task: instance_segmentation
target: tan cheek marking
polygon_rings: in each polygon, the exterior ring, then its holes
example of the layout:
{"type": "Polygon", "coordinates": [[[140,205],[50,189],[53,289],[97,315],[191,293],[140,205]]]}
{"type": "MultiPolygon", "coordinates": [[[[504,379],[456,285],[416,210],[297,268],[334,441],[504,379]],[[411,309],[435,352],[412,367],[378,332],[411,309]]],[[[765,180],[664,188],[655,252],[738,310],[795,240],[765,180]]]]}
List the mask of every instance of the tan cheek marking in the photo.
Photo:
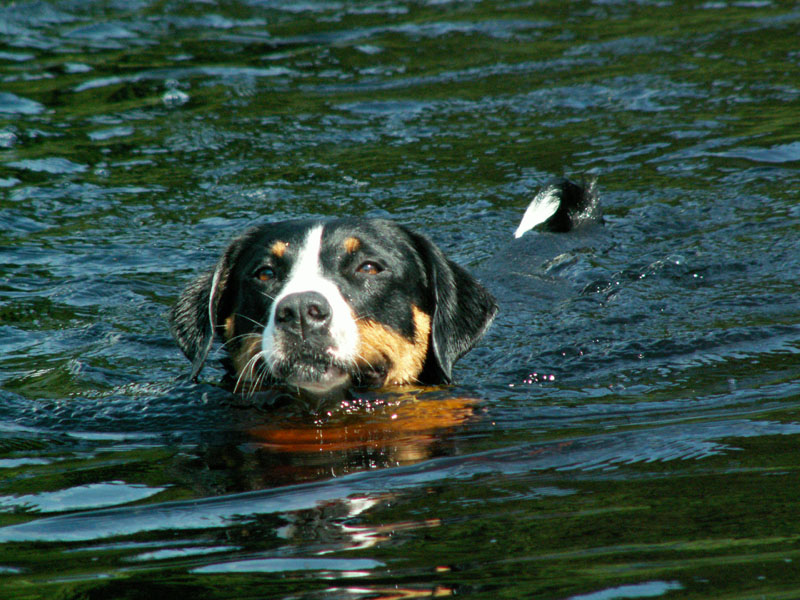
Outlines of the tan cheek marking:
{"type": "Polygon", "coordinates": [[[346,252],[351,254],[357,251],[361,247],[361,242],[359,238],[353,237],[349,237],[344,240],[344,248],[346,252]]]}
{"type": "MultiPolygon", "coordinates": [[[[245,382],[249,382],[254,378],[256,361],[251,361],[261,350],[261,335],[256,333],[251,333],[239,338],[243,341],[235,344],[230,354],[237,378],[237,386],[239,381],[245,382]]],[[[225,319],[223,327],[223,332],[226,342],[229,342],[235,338],[235,316],[231,315],[225,319]]],[[[236,388],[234,391],[239,392],[244,390],[236,388]]]]}
{"type": "Polygon", "coordinates": [[[277,241],[270,247],[270,252],[275,256],[279,258],[283,257],[288,247],[288,243],[281,241],[277,241]]]}
{"type": "Polygon", "coordinates": [[[224,325],[224,335],[226,340],[230,340],[234,337],[235,327],[235,319],[233,315],[231,315],[225,320],[224,325]]]}
{"type": "MultiPolygon", "coordinates": [[[[256,361],[252,359],[261,352],[261,334],[252,333],[247,335],[244,340],[231,354],[231,359],[237,376],[237,380],[248,382],[255,379],[255,372],[256,361]]],[[[242,391],[240,388],[233,391],[242,391]]]]}
{"type": "Polygon", "coordinates": [[[415,382],[423,368],[428,351],[431,322],[430,316],[413,305],[412,310],[415,329],[414,339],[410,340],[397,332],[375,321],[365,320],[359,322],[359,362],[366,366],[388,364],[389,368],[385,381],[385,385],[402,385],[415,382]]]}

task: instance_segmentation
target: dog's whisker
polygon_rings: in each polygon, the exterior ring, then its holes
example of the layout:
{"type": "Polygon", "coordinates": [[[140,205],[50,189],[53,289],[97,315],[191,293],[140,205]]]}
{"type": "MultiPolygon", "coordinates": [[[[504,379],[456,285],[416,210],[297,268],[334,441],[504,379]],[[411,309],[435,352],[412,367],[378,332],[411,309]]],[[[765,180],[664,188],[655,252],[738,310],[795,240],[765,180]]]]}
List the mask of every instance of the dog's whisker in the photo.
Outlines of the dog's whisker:
{"type": "Polygon", "coordinates": [[[252,398],[260,387],[260,372],[262,368],[260,359],[261,357],[260,353],[253,357],[250,366],[250,377],[249,375],[250,386],[247,394],[248,398],[252,398]]]}
{"type": "Polygon", "coordinates": [[[252,356],[241,370],[238,378],[234,387],[234,392],[239,392],[242,382],[252,378],[253,373],[255,365],[260,357],[260,353],[258,353],[252,356]]]}
{"type": "MultiPolygon", "coordinates": [[[[258,370],[255,374],[254,379],[254,384],[252,389],[252,393],[255,394],[256,391],[261,389],[269,376],[271,375],[271,370],[267,364],[266,360],[262,360],[257,363],[258,370]]],[[[264,357],[260,355],[261,358],[264,359],[264,357]]]]}
{"type": "Polygon", "coordinates": [[[264,359],[263,354],[259,353],[255,362],[252,368],[253,374],[252,373],[253,385],[251,389],[251,394],[253,394],[261,388],[269,373],[269,370],[266,366],[264,359]]]}
{"type": "Polygon", "coordinates": [[[260,389],[263,385],[270,373],[269,369],[262,363],[261,363],[259,367],[259,371],[256,377],[256,384],[253,389],[260,389]]]}
{"type": "Polygon", "coordinates": [[[365,356],[360,353],[358,353],[356,357],[357,361],[360,361],[366,364],[370,369],[374,369],[374,367],[371,363],[365,356]]]}
{"type": "Polygon", "coordinates": [[[241,370],[234,385],[233,391],[234,393],[238,393],[240,389],[240,385],[246,373],[246,365],[245,368],[241,369],[241,370]]]}
{"type": "Polygon", "coordinates": [[[219,352],[220,349],[227,349],[228,346],[234,342],[244,339],[249,338],[260,338],[262,334],[252,332],[248,332],[250,333],[241,334],[234,337],[224,342],[216,352],[219,352]]]}
{"type": "Polygon", "coordinates": [[[251,322],[257,326],[263,329],[267,326],[254,319],[245,315],[241,314],[237,315],[251,322]]]}
{"type": "Polygon", "coordinates": [[[360,361],[365,364],[368,369],[369,370],[378,372],[378,370],[365,356],[360,353],[356,355],[356,361],[355,366],[359,374],[363,373],[364,371],[358,361],[360,361]]]}
{"type": "Polygon", "coordinates": [[[256,360],[251,367],[251,387],[249,391],[250,396],[254,395],[262,386],[267,377],[271,371],[267,358],[263,352],[260,352],[255,356],[256,360]]]}

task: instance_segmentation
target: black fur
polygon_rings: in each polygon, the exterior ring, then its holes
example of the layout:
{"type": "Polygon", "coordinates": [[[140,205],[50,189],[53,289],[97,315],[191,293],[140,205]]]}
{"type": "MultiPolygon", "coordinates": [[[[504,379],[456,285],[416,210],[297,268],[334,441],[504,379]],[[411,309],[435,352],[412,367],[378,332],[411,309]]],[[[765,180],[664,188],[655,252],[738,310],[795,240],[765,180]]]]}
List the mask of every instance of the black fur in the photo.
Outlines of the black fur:
{"type": "Polygon", "coordinates": [[[579,185],[565,178],[561,178],[550,183],[548,188],[555,188],[559,194],[559,206],[555,213],[542,224],[543,229],[556,233],[565,233],[575,228],[581,220],[590,219],[597,222],[602,220],[596,201],[596,196],[593,181],[586,185],[579,185]]]}
{"type": "Polygon", "coordinates": [[[242,251],[254,237],[257,229],[253,228],[231,242],[218,261],[214,269],[200,276],[186,286],[170,313],[170,330],[180,348],[192,363],[191,380],[196,381],[213,346],[217,328],[230,310],[229,280],[242,251]]]}
{"type": "Polygon", "coordinates": [[[499,308],[491,294],[460,266],[446,258],[439,248],[424,236],[405,229],[406,233],[414,242],[417,250],[425,265],[429,284],[430,301],[433,308],[431,335],[431,350],[420,378],[423,383],[452,383],[452,370],[454,363],[474,346],[490,325],[499,308]]]}

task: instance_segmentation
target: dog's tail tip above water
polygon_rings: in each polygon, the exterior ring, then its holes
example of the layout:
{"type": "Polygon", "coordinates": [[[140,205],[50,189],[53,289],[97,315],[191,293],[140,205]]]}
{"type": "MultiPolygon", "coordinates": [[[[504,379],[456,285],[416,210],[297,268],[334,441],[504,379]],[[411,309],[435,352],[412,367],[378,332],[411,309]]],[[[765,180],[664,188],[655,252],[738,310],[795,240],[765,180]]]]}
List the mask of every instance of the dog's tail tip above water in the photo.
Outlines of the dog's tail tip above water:
{"type": "Polygon", "coordinates": [[[602,221],[596,191],[596,180],[592,179],[586,183],[579,185],[563,177],[550,183],[538,192],[527,208],[519,225],[514,234],[514,238],[518,238],[539,225],[542,230],[553,232],[568,232],[583,223],[602,221]]]}

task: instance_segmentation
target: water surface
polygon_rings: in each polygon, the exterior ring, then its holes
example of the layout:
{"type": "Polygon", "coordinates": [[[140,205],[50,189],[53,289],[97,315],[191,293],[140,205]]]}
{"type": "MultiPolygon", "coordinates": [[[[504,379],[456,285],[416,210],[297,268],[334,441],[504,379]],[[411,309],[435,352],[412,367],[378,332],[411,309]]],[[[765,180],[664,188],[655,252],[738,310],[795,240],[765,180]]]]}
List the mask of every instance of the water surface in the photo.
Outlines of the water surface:
{"type": "Polygon", "coordinates": [[[396,598],[461,596],[502,598],[788,598],[800,596],[798,483],[800,315],[799,290],[800,89],[799,8],[783,2],[407,2],[402,0],[353,2],[81,2],[19,2],[0,7],[0,571],[6,598],[396,598]],[[387,216],[423,231],[497,293],[502,311],[481,345],[456,365],[456,386],[362,395],[330,415],[266,409],[219,387],[220,368],[208,368],[200,384],[185,382],[188,365],[169,337],[164,315],[184,284],[212,263],[230,239],[251,223],[299,216],[387,216]],[[512,244],[510,235],[537,188],[560,175],[598,180],[606,225],[561,238],[539,232],[512,244]]]}

